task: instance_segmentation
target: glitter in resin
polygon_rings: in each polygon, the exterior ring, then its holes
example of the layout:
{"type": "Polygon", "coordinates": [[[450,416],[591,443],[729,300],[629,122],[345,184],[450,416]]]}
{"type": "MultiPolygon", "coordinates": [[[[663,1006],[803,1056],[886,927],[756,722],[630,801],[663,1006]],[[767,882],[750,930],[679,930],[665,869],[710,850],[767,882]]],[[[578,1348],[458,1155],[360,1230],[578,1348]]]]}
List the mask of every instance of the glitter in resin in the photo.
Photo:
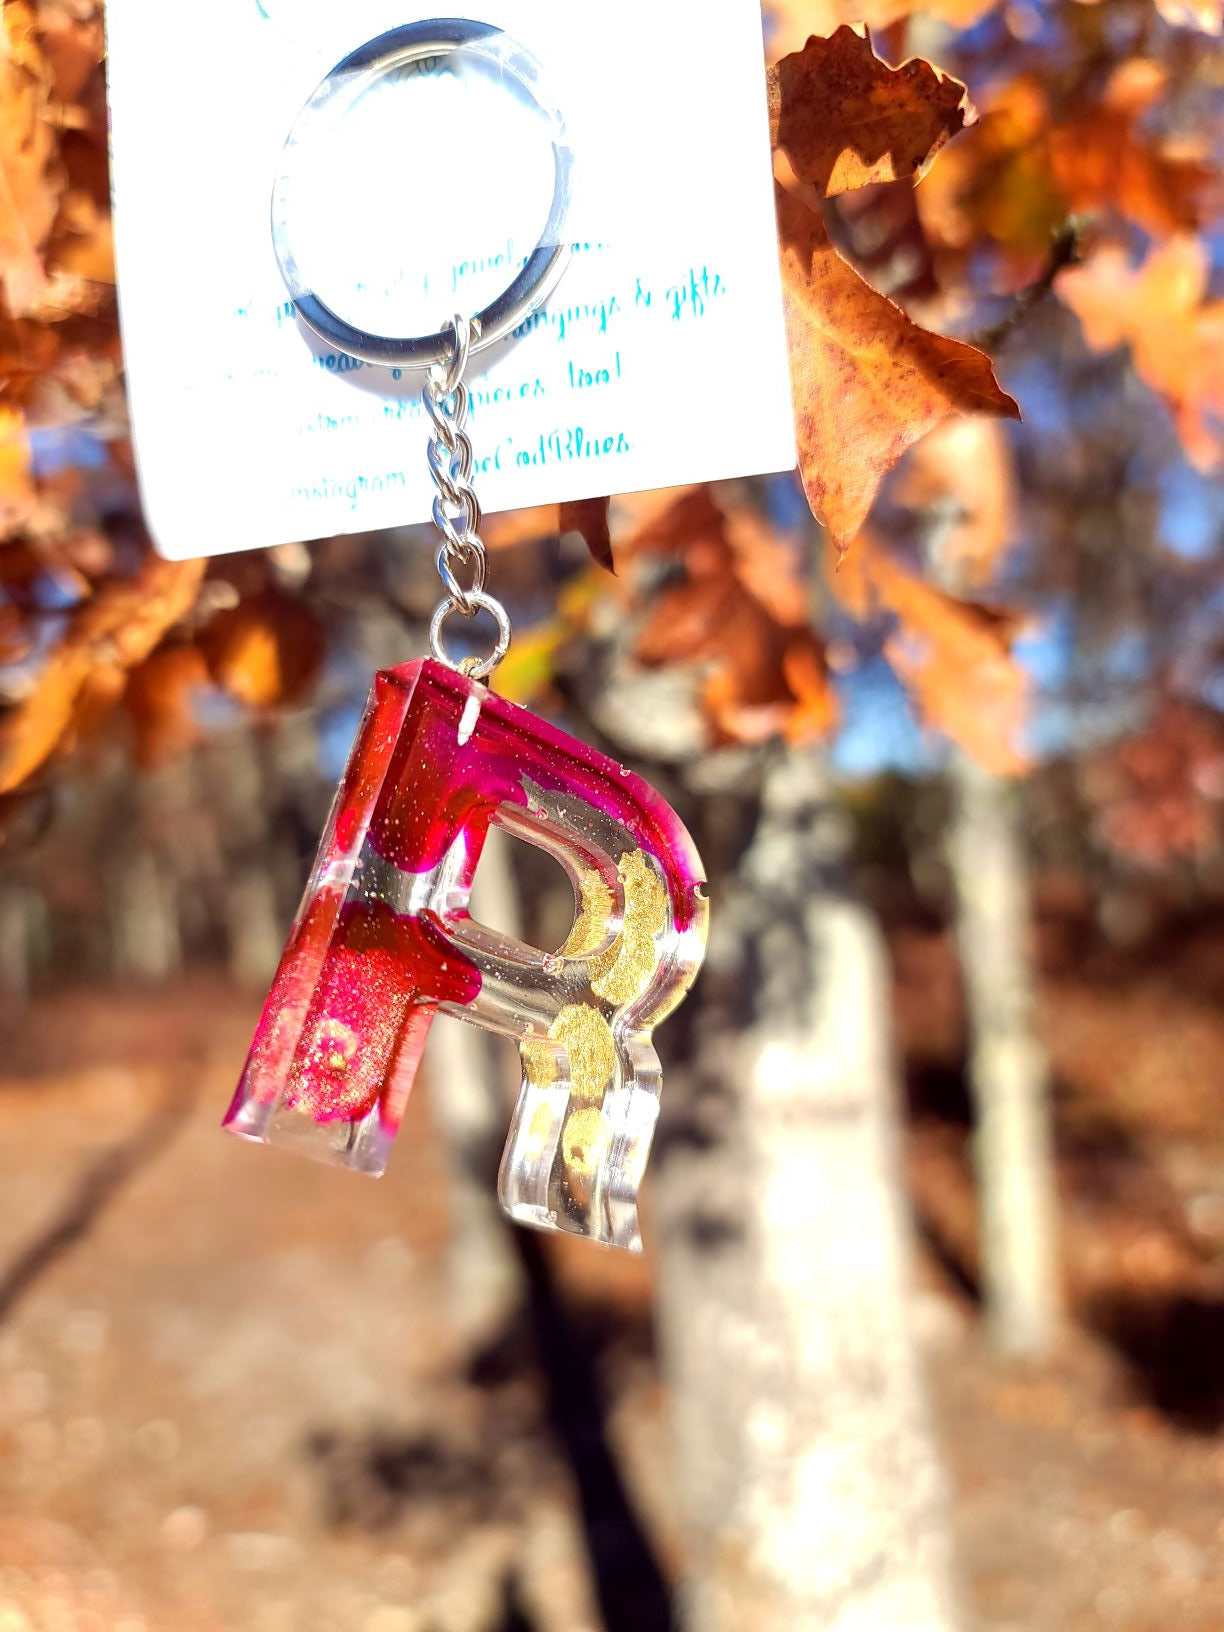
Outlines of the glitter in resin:
{"type": "Polygon", "coordinates": [[[519,1042],[524,1074],[499,1177],[502,1204],[518,1220],[639,1249],[636,1199],[657,1115],[661,1073],[650,1033],[687,993],[704,954],[707,912],[699,858],[677,816],[653,789],[630,771],[444,665],[424,659],[379,674],[225,1126],[245,1138],[286,1146],[375,1175],[384,1170],[435,1012],[452,1014],[519,1042]],[[545,953],[478,924],[467,913],[472,879],[490,823],[553,854],[574,881],[575,926],[559,953],[545,953]]]}

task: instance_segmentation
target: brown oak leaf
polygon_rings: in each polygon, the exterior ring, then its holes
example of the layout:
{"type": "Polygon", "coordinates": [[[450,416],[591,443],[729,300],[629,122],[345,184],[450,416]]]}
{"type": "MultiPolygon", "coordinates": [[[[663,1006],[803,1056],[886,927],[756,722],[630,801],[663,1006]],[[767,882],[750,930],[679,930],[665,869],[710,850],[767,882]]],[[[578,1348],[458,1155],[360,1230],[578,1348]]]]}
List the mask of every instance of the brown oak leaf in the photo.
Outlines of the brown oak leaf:
{"type": "Polygon", "coordinates": [[[559,532],[563,535],[572,531],[580,535],[595,562],[609,572],[615,572],[610,531],[609,512],[610,501],[607,497],[560,504],[559,532]]]}
{"type": "Polygon", "coordinates": [[[918,58],[893,68],[876,56],[870,41],[843,25],[830,38],[810,37],[802,50],[786,57],[768,72],[772,143],[784,153],[798,179],[811,184],[827,196],[876,183],[919,176],[947,141],[976,118],[964,85],[918,58]]]}
{"type": "Polygon", "coordinates": [[[684,567],[684,578],[659,594],[636,643],[636,655],[644,664],[695,663],[706,669],[702,695],[705,712],[719,740],[756,743],[781,735],[794,742],[826,735],[835,722],[837,708],[823,645],[812,629],[810,607],[794,549],[756,513],[743,505],[724,510],[705,485],[674,495],[618,547],[625,561],[641,553],[677,555],[684,567]]]}
{"type": "Polygon", "coordinates": [[[214,616],[199,639],[213,681],[241,701],[257,708],[298,700],[314,682],[324,654],[324,631],[314,613],[303,603],[275,589],[267,589],[214,616]]]}
{"type": "Polygon", "coordinates": [[[206,688],[210,680],[202,651],[190,644],[171,644],[161,647],[128,675],[123,700],[134,726],[136,759],[149,767],[165,762],[193,745],[200,731],[192,710],[193,693],[206,688]]]}
{"type": "Polygon", "coordinates": [[[881,481],[906,448],[953,414],[984,414],[1019,419],[1018,405],[998,384],[988,357],[968,344],[919,328],[900,308],[870,287],[834,249],[819,214],[782,188],[777,189],[785,305],[801,476],[812,510],[823,519],[838,546],[843,549],[862,526],[881,481]]]}
{"type": "Polygon", "coordinates": [[[35,305],[45,290],[47,280],[42,253],[56,219],[66,178],[59,157],[51,107],[52,75],[38,44],[35,10],[23,0],[5,4],[0,32],[0,278],[10,310],[19,318],[35,305]]]}

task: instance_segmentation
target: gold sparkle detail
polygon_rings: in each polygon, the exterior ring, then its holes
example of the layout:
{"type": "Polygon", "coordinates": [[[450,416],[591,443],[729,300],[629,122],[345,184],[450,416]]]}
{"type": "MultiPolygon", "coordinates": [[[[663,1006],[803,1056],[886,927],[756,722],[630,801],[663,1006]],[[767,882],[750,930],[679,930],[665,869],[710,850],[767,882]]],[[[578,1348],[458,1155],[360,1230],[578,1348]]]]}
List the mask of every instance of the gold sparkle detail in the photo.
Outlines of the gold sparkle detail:
{"type": "Polygon", "coordinates": [[[563,946],[559,949],[560,955],[570,957],[584,957],[595,951],[604,941],[614,906],[613,891],[597,868],[583,870],[579,883],[580,905],[573,926],[563,946]]]}
{"type": "Polygon", "coordinates": [[[567,1119],[562,1138],[562,1152],[565,1165],[572,1175],[587,1177],[592,1175],[601,1162],[607,1143],[607,1133],[600,1110],[592,1105],[575,1110],[567,1119]]]}
{"type": "Polygon", "coordinates": [[[557,1080],[557,1064],[555,1050],[548,1041],[539,1038],[521,1040],[520,1049],[524,1073],[528,1083],[537,1088],[548,1088],[557,1080]]]}
{"type": "Polygon", "coordinates": [[[563,1008],[550,1027],[549,1035],[566,1049],[573,1095],[583,1099],[599,1099],[611,1080],[615,1067],[615,1046],[609,1022],[592,1006],[574,1003],[563,1008]]]}
{"type": "Polygon", "coordinates": [[[618,868],[625,904],[621,934],[609,949],[590,961],[591,986],[598,996],[619,1006],[632,1002],[647,990],[658,965],[656,938],[666,927],[668,917],[666,892],[663,883],[641,849],[623,857],[618,868]]]}
{"type": "Polygon", "coordinates": [[[539,1158],[544,1151],[553,1125],[553,1111],[547,1103],[537,1105],[528,1127],[526,1149],[531,1158],[539,1158]]]}

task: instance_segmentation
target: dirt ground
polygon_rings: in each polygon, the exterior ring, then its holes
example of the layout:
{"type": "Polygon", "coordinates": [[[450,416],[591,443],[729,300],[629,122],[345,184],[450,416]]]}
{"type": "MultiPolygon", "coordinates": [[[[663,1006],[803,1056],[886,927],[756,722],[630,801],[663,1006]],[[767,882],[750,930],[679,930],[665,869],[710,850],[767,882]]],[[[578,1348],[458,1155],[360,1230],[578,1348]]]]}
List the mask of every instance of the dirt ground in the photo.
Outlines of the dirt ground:
{"type": "MultiPolygon", "coordinates": [[[[218,1129],[259,1000],[202,982],[173,995],[40,999],[12,1035],[0,1094],[0,1632],[597,1632],[602,1624],[587,1554],[592,1500],[559,1443],[534,1366],[511,1352],[471,1365],[450,1331],[446,1279],[447,1194],[423,1094],[417,1096],[388,1179],[376,1184],[224,1139],[218,1129]]],[[[948,1464],[967,1591],[985,1632],[1218,1632],[1224,1625],[1224,1443],[1213,1423],[1178,1424],[1151,1402],[1126,1359],[1100,1337],[1077,1336],[1053,1369],[1011,1370],[987,1356],[970,1306],[933,1253],[920,1264],[918,1314],[948,1464]]],[[[626,1499],[619,1521],[641,1520],[642,1549],[623,1555],[647,1605],[675,1566],[679,1542],[669,1519],[666,1406],[648,1347],[649,1268],[575,1247],[546,1263],[586,1341],[626,1499]]],[[[644,1611],[608,1632],[648,1632],[644,1611]]]]}

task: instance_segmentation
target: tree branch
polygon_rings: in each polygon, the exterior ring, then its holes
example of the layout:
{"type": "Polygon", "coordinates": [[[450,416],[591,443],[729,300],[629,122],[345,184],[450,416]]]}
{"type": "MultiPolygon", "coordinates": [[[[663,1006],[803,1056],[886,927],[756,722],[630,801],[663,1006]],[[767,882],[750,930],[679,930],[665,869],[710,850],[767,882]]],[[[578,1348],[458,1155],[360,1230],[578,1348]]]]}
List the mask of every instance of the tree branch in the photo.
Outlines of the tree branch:
{"type": "Polygon", "coordinates": [[[1003,343],[1049,293],[1059,272],[1081,260],[1085,221],[1083,217],[1071,216],[1053,237],[1045,268],[1038,278],[1014,297],[1008,308],[997,321],[969,338],[972,345],[989,353],[1003,343]]]}

